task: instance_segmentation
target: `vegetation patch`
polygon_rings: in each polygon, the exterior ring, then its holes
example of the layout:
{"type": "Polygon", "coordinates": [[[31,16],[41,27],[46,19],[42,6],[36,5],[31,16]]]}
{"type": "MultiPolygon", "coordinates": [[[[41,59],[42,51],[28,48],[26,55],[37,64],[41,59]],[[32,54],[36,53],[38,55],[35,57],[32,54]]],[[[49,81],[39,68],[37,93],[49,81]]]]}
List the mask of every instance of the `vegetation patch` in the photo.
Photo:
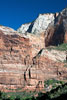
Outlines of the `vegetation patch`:
{"type": "Polygon", "coordinates": [[[57,88],[53,89],[49,92],[45,93],[39,92],[37,97],[31,95],[31,93],[35,93],[36,92],[32,92],[28,93],[26,92],[16,93],[12,93],[12,94],[11,96],[9,92],[7,96],[7,93],[4,93],[0,92],[0,100],[67,100],[67,83],[65,83],[63,84],[63,82],[55,80],[50,80],[49,82],[48,80],[48,85],[53,84],[53,82],[56,83],[56,82],[62,84],[62,85],[58,86],[57,88]]]}
{"type": "Polygon", "coordinates": [[[48,50],[53,50],[51,49],[63,51],[67,51],[67,43],[63,43],[63,44],[56,46],[51,47],[47,47],[48,50]]]}
{"type": "Polygon", "coordinates": [[[49,79],[51,80],[47,80],[44,82],[44,86],[46,91],[51,91],[49,90],[54,89],[58,87],[60,85],[62,85],[66,82],[53,79],[49,79]]]}
{"type": "Polygon", "coordinates": [[[67,67],[66,63],[64,66],[65,67],[67,67]]]}

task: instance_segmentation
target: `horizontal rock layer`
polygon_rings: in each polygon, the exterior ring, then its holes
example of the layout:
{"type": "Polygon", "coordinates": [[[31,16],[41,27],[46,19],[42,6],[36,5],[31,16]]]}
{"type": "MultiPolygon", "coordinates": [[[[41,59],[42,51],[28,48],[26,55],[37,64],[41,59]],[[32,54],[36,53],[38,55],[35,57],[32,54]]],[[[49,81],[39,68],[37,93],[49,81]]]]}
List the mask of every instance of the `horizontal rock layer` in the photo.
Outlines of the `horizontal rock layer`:
{"type": "Polygon", "coordinates": [[[65,43],[67,43],[67,23],[66,25],[67,17],[67,8],[60,13],[52,14],[40,14],[38,18],[32,23],[26,24],[23,27],[23,24],[20,30],[18,31],[26,34],[21,34],[14,30],[10,28],[2,26],[0,26],[0,90],[8,92],[11,91],[20,91],[29,89],[30,90],[43,89],[44,87],[44,81],[50,79],[54,79],[67,81],[67,63],[63,63],[67,61],[67,55],[65,51],[60,51],[53,49],[46,48],[46,46],[55,45],[53,46],[58,45],[64,42],[65,43]],[[35,34],[30,34],[29,32],[33,33],[35,34]]]}
{"type": "MultiPolygon", "coordinates": [[[[66,53],[62,51],[53,50],[49,51],[48,49],[44,48],[45,46],[44,40],[44,36],[43,32],[41,36],[37,36],[30,34],[17,34],[16,30],[13,35],[12,33],[11,35],[10,32],[13,33],[13,32],[10,31],[11,29],[9,29],[9,33],[10,34],[7,34],[3,33],[5,32],[7,33],[6,29],[5,31],[0,30],[0,90],[7,92],[18,91],[27,90],[27,89],[31,90],[42,89],[44,88],[44,81],[51,78],[59,79],[63,80],[67,80],[67,68],[63,66],[65,66],[65,64],[63,63],[66,59],[66,53]]],[[[6,26],[5,29],[7,28],[6,26]]]]}

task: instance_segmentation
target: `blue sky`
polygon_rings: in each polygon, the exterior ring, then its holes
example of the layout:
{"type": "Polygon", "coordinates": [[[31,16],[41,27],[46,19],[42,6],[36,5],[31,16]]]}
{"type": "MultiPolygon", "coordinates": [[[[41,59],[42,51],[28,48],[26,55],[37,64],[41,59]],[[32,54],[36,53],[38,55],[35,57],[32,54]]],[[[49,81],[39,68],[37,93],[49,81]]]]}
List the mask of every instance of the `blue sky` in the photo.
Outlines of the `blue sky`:
{"type": "Polygon", "coordinates": [[[18,29],[16,28],[20,27],[21,24],[27,23],[32,21],[35,20],[38,15],[38,14],[43,13],[45,13],[52,12],[52,13],[61,11],[63,9],[67,6],[67,0],[0,0],[0,24],[6,26],[13,27],[11,28],[18,29]]]}

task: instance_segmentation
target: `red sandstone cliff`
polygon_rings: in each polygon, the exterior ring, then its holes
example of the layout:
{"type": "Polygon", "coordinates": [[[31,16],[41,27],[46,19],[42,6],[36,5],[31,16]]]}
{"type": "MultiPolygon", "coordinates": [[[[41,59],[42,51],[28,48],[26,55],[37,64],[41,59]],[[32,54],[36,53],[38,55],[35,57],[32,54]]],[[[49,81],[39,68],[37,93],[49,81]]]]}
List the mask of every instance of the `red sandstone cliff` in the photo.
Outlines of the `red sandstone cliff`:
{"type": "Polygon", "coordinates": [[[5,91],[16,91],[19,87],[22,90],[28,89],[32,90],[37,89],[42,89],[44,86],[44,80],[52,78],[58,79],[65,80],[67,81],[67,67],[64,67],[64,66],[66,63],[64,65],[63,61],[66,60],[66,53],[62,51],[53,50],[49,51],[49,50],[45,48],[44,37],[45,37],[43,33],[42,34],[42,35],[38,37],[38,36],[33,35],[29,34],[26,35],[17,33],[17,32],[7,27],[1,26],[0,27],[0,90],[5,91]]]}

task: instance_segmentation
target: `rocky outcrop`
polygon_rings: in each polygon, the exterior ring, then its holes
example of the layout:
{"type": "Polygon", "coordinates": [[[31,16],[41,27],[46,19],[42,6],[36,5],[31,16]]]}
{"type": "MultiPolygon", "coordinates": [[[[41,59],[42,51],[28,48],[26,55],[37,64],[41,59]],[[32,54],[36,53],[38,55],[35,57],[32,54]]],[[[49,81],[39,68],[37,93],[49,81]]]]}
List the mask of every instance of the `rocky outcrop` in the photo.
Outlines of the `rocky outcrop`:
{"type": "Polygon", "coordinates": [[[27,83],[27,87],[24,87],[28,89],[30,88],[34,89],[32,88],[39,89],[40,87],[40,89],[44,88],[44,80],[52,79],[53,77],[53,79],[62,80],[67,80],[67,68],[63,66],[65,66],[66,65],[62,62],[64,62],[65,59],[66,61],[66,54],[65,53],[61,51],[60,54],[58,51],[52,50],[50,51],[46,49],[41,49],[43,50],[40,50],[38,54],[34,57],[33,56],[32,62],[33,60],[33,64],[27,68],[26,72],[25,70],[25,75],[26,77],[25,78],[27,83]]]}
{"type": "Polygon", "coordinates": [[[44,88],[44,81],[50,79],[54,79],[67,81],[67,65],[66,61],[67,61],[66,51],[59,51],[54,49],[46,48],[46,46],[52,45],[56,45],[60,44],[64,42],[67,43],[67,33],[66,26],[67,28],[66,21],[66,9],[64,9],[61,13],[53,14],[40,14],[39,16],[32,24],[30,23],[26,25],[22,25],[20,31],[21,32],[23,33],[26,32],[25,34],[18,33],[18,32],[10,28],[2,26],[0,26],[0,90],[7,92],[27,90],[27,89],[31,90],[42,89],[44,88]],[[35,33],[36,34],[31,34],[27,32],[35,33]],[[35,28],[37,30],[34,32],[35,28]]]}
{"type": "MultiPolygon", "coordinates": [[[[67,8],[65,8],[65,9],[58,13],[52,14],[53,13],[48,14],[50,13],[44,14],[40,14],[36,20],[30,24],[29,23],[29,28],[28,26],[26,31],[23,30],[25,29],[22,29],[24,26],[24,25],[21,26],[22,28],[20,28],[19,27],[18,32],[22,31],[20,32],[22,33],[26,32],[25,33],[29,32],[30,33],[38,35],[36,36],[41,36],[43,32],[44,34],[44,38],[45,46],[54,45],[58,45],[62,43],[67,43],[67,22],[66,24],[67,20],[67,8]]],[[[25,26],[26,27],[26,24],[25,26]]]]}
{"type": "Polygon", "coordinates": [[[47,29],[49,24],[52,23],[54,24],[55,17],[59,16],[58,15],[58,13],[55,14],[49,13],[45,14],[39,14],[39,15],[35,21],[31,23],[22,25],[17,31],[21,33],[26,33],[27,32],[38,35],[43,32],[47,29]]]}
{"type": "Polygon", "coordinates": [[[43,89],[44,87],[44,80],[46,80],[52,78],[64,80],[64,79],[67,80],[67,68],[65,67],[64,66],[64,60],[66,60],[66,56],[65,52],[61,51],[51,50],[45,49],[44,42],[43,33],[40,37],[30,34],[25,35],[23,34],[18,34],[15,30],[15,32],[9,28],[9,29],[7,27],[1,26],[0,31],[0,90],[7,92],[12,91],[20,91],[29,89],[30,90],[43,89]],[[6,29],[5,30],[4,32],[2,28],[6,29]],[[8,29],[8,32],[6,30],[8,29]],[[9,32],[9,34],[7,33],[9,32]]]}
{"type": "Polygon", "coordinates": [[[58,45],[62,43],[67,43],[67,22],[66,24],[67,20],[67,8],[66,8],[61,12],[60,12],[56,20],[54,25],[52,25],[50,24],[47,31],[47,35],[45,39],[45,42],[46,46],[53,45],[58,45]]]}
{"type": "Polygon", "coordinates": [[[26,23],[28,24],[21,25],[21,26],[17,31],[20,33],[26,33],[29,28],[31,24],[32,23],[26,23]]]}
{"type": "MultiPolygon", "coordinates": [[[[17,88],[21,86],[20,83],[20,81],[21,79],[22,87],[24,86],[24,78],[21,77],[24,77],[24,71],[26,68],[25,63],[25,59],[27,58],[24,58],[28,55],[31,55],[31,49],[30,49],[31,47],[29,43],[29,39],[28,38],[24,38],[23,36],[18,35],[16,31],[14,31],[14,34],[9,27],[9,30],[7,27],[3,27],[5,28],[5,31],[2,31],[0,28],[0,86],[1,84],[0,88],[3,90],[2,88],[6,87],[5,88],[5,89],[10,87],[12,84],[14,89],[15,88],[16,88],[17,85],[17,88]],[[6,30],[8,29],[9,33],[9,36],[6,30]],[[7,34],[4,33],[6,32],[7,34]]],[[[2,29],[2,26],[1,27],[2,29]]]]}

